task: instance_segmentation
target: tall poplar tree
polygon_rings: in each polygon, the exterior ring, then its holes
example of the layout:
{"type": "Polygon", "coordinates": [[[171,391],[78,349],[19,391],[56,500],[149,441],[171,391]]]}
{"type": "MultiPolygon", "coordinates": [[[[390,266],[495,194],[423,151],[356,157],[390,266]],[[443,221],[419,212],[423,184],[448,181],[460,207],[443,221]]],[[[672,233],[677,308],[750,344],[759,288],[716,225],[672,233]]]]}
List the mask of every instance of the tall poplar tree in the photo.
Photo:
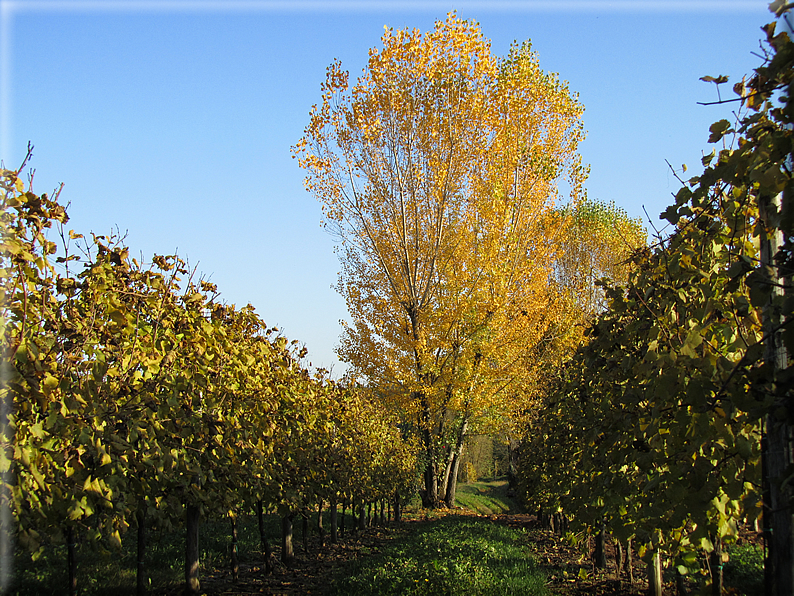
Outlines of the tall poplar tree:
{"type": "Polygon", "coordinates": [[[553,262],[565,222],[556,208],[563,198],[579,200],[586,173],[576,149],[584,134],[580,118],[584,108],[556,75],[543,72],[529,44],[513,47],[506,58],[494,57],[477,24],[459,19],[452,13],[429,32],[387,29],[382,38],[383,49],[372,49],[365,70],[352,89],[339,61],[329,66],[320,104],[312,107],[309,126],[293,151],[307,172],[306,186],[323,204],[326,225],[340,236],[341,273],[338,288],[346,300],[353,322],[345,327],[338,353],[363,378],[412,418],[423,443],[425,471],[424,505],[437,506],[443,442],[455,413],[470,412],[456,422],[465,431],[466,417],[474,413],[471,391],[482,371],[499,371],[506,362],[519,360],[514,350],[528,349],[542,334],[553,262]]]}

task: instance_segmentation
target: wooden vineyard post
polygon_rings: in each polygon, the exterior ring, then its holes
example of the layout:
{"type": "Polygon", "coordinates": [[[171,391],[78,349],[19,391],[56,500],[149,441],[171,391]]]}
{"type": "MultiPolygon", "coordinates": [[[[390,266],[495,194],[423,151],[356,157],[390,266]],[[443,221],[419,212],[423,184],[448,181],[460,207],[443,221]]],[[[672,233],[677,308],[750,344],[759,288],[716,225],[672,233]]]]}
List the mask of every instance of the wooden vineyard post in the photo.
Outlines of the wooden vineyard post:
{"type": "Polygon", "coordinates": [[[661,558],[659,551],[654,551],[651,559],[648,565],[648,581],[649,585],[648,592],[649,596],[662,596],[662,581],[661,558]]]}
{"type": "Polygon", "coordinates": [[[293,536],[293,514],[289,514],[282,517],[282,544],[281,561],[286,564],[290,562],[294,557],[293,544],[292,540],[293,536]]]}
{"type": "Polygon", "coordinates": [[[316,528],[317,526],[317,531],[320,537],[320,541],[323,546],[325,545],[325,529],[323,523],[323,502],[321,501],[318,506],[317,515],[317,521],[316,528]]]}
{"type": "Polygon", "coordinates": [[[774,258],[782,241],[782,233],[774,228],[773,221],[781,206],[782,196],[778,195],[775,199],[769,202],[759,199],[759,214],[765,229],[761,236],[761,265],[767,273],[772,289],[769,299],[763,310],[763,324],[765,340],[764,362],[769,370],[769,389],[774,401],[765,419],[762,446],[764,497],[764,535],[767,546],[765,564],[765,592],[771,596],[785,596],[794,594],[794,523],[791,506],[792,494],[792,484],[785,480],[794,461],[792,429],[789,420],[792,414],[786,408],[785,387],[779,387],[776,382],[779,372],[786,368],[788,359],[780,327],[780,302],[784,280],[780,277],[774,258]]]}
{"type": "Polygon", "coordinates": [[[633,564],[632,543],[631,537],[627,540],[626,557],[626,561],[625,565],[628,573],[629,579],[630,584],[634,584],[633,564]]]}

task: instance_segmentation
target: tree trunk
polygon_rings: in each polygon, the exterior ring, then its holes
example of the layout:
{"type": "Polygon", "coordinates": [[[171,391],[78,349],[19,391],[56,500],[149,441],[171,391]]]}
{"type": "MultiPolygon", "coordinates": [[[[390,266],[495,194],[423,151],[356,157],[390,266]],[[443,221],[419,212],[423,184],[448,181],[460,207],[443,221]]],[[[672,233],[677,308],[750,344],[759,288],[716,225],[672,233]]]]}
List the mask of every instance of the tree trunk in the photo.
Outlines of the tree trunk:
{"type": "Polygon", "coordinates": [[[304,554],[308,554],[309,550],[308,527],[309,526],[308,511],[307,510],[302,513],[301,519],[302,521],[301,527],[302,529],[302,538],[303,550],[304,554]]]}
{"type": "MultiPolygon", "coordinates": [[[[411,393],[414,402],[419,404],[418,419],[418,426],[421,433],[422,447],[425,453],[425,469],[423,474],[424,488],[421,492],[422,506],[426,508],[438,508],[438,479],[437,460],[433,435],[433,424],[430,404],[426,391],[422,386],[429,386],[429,376],[425,369],[422,351],[415,348],[413,352],[416,377],[421,389],[411,393]]],[[[411,324],[411,335],[414,341],[418,344],[424,340],[424,332],[418,305],[409,303],[404,305],[411,324]]],[[[443,416],[440,423],[443,425],[443,416]]]]}
{"type": "Polygon", "coordinates": [[[68,592],[69,596],[77,596],[77,573],[76,550],[76,533],[70,524],[66,529],[67,553],[68,577],[68,592]]]}
{"type": "Polygon", "coordinates": [[[633,565],[632,542],[630,538],[627,542],[626,555],[626,567],[628,574],[630,583],[634,585],[633,565]]]}
{"type": "Polygon", "coordinates": [[[335,500],[330,503],[330,516],[331,534],[330,539],[332,544],[338,543],[338,529],[337,525],[338,521],[338,505],[335,500]]]}
{"type": "Polygon", "coordinates": [[[146,515],[145,504],[140,504],[137,513],[137,521],[138,525],[137,532],[137,556],[136,579],[136,596],[145,596],[147,589],[147,584],[145,570],[146,531],[145,523],[146,515]]]}
{"type": "Polygon", "coordinates": [[[423,476],[424,480],[424,489],[422,492],[422,506],[425,508],[435,509],[439,506],[438,489],[437,466],[436,456],[431,428],[431,421],[430,406],[426,396],[423,392],[419,398],[421,405],[421,422],[423,445],[426,456],[426,462],[423,476]]]}
{"type": "Polygon", "coordinates": [[[347,504],[347,500],[343,498],[342,502],[341,519],[341,523],[340,527],[342,535],[344,536],[345,532],[346,510],[347,504]]]}
{"type": "Polygon", "coordinates": [[[649,586],[648,591],[649,596],[662,596],[662,585],[661,562],[661,558],[659,553],[657,550],[653,555],[647,569],[648,573],[648,582],[649,586]]]}
{"type": "Polygon", "coordinates": [[[712,596],[721,596],[723,592],[723,563],[722,559],[723,553],[722,546],[722,542],[720,538],[716,538],[714,544],[714,549],[710,556],[710,562],[712,582],[712,596]]]}
{"type": "Polygon", "coordinates": [[[291,562],[294,557],[293,544],[292,540],[293,536],[293,520],[294,514],[290,514],[282,517],[282,546],[281,559],[283,563],[287,564],[291,562]]]}
{"type": "Polygon", "coordinates": [[[606,569],[607,563],[606,550],[605,546],[606,540],[606,534],[605,525],[602,521],[601,529],[596,536],[595,542],[594,563],[597,568],[602,569],[606,569]]]}
{"type": "Polygon", "coordinates": [[[622,543],[618,540],[615,544],[615,554],[616,576],[616,580],[619,581],[621,580],[621,571],[623,567],[624,560],[624,556],[623,547],[622,543]]]}
{"type": "Polygon", "coordinates": [[[257,503],[257,513],[260,541],[263,554],[264,552],[265,573],[268,574],[272,573],[273,569],[272,564],[272,551],[269,543],[267,539],[264,527],[263,504],[260,499],[257,503]]]}
{"type": "Polygon", "coordinates": [[[400,498],[398,494],[395,494],[394,501],[394,519],[396,524],[401,523],[401,509],[400,498]]]}
{"type": "Polygon", "coordinates": [[[454,447],[450,446],[445,461],[444,469],[438,491],[439,491],[439,495],[445,495],[447,491],[448,484],[452,468],[454,459],[454,447]]]}
{"type": "Polygon", "coordinates": [[[683,575],[676,568],[676,592],[677,596],[688,596],[686,585],[686,577],[683,575]]]}
{"type": "Polygon", "coordinates": [[[362,501],[360,505],[359,515],[357,519],[358,523],[358,530],[363,531],[366,529],[366,504],[362,501]]]}
{"type": "Polygon", "coordinates": [[[325,530],[323,526],[323,503],[322,500],[318,506],[317,517],[317,522],[316,526],[320,539],[322,545],[325,546],[325,530]]]}
{"type": "Polygon", "coordinates": [[[231,567],[232,581],[236,583],[239,578],[238,542],[238,536],[236,518],[236,516],[233,511],[230,516],[231,524],[231,567]]]}
{"type": "Polygon", "coordinates": [[[198,594],[200,588],[199,575],[199,534],[200,510],[198,506],[192,505],[188,505],[186,509],[186,540],[185,563],[185,585],[186,593],[191,595],[198,594]]]}
{"type": "MultiPolygon", "coordinates": [[[[777,302],[782,291],[780,287],[785,280],[778,274],[774,258],[782,241],[782,233],[778,231],[771,234],[761,233],[761,263],[763,270],[772,272],[769,281],[773,286],[769,301],[763,309],[763,326],[765,341],[764,363],[769,369],[769,391],[774,397],[774,402],[766,417],[762,447],[764,494],[764,525],[767,556],[765,562],[765,591],[770,596],[789,596],[794,594],[794,523],[791,503],[793,496],[791,483],[785,481],[794,460],[792,429],[790,423],[790,412],[778,420],[777,410],[787,411],[786,387],[777,385],[777,376],[787,365],[787,355],[780,328],[780,312],[777,302]]],[[[774,230],[773,217],[780,208],[783,196],[779,195],[769,204],[759,200],[759,214],[765,228],[774,230]]]]}
{"type": "Polygon", "coordinates": [[[452,457],[451,467],[445,493],[445,500],[447,507],[454,509],[457,484],[457,480],[460,463],[465,444],[465,439],[467,435],[468,425],[468,417],[464,417],[461,423],[452,457]]]}
{"type": "Polygon", "coordinates": [[[508,474],[509,486],[515,490],[518,478],[518,450],[519,444],[518,440],[508,439],[508,474]]]}
{"type": "Polygon", "coordinates": [[[457,481],[460,463],[462,458],[460,453],[456,453],[454,457],[450,478],[449,479],[445,496],[445,502],[448,508],[454,508],[456,499],[457,481]]]}
{"type": "Polygon", "coordinates": [[[424,508],[437,508],[439,503],[438,496],[438,490],[436,474],[436,466],[435,462],[429,462],[426,466],[424,473],[424,483],[425,487],[422,496],[422,504],[424,508]]]}

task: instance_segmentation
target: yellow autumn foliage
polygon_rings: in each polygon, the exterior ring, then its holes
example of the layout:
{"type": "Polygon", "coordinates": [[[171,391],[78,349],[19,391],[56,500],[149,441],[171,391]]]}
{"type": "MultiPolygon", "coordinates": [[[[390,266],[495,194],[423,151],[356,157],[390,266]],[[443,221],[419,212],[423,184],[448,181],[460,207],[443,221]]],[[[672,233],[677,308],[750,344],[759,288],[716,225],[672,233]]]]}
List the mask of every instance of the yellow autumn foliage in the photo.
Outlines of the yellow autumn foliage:
{"type": "Polygon", "coordinates": [[[557,75],[543,72],[529,44],[513,46],[506,58],[495,57],[476,23],[462,20],[452,13],[428,32],[385,29],[381,49],[371,49],[368,64],[353,87],[338,60],[329,67],[320,103],[312,108],[305,135],[292,150],[307,173],[306,186],[322,203],[326,226],[340,237],[341,270],[338,288],[346,300],[352,321],[346,325],[337,351],[355,374],[413,420],[422,437],[428,463],[426,493],[433,493],[431,477],[437,477],[437,444],[453,411],[474,418],[481,412],[502,412],[499,402],[508,386],[556,315],[549,308],[556,295],[552,274],[568,221],[558,207],[581,200],[587,172],[576,149],[584,136],[581,117],[584,108],[557,75]]]}

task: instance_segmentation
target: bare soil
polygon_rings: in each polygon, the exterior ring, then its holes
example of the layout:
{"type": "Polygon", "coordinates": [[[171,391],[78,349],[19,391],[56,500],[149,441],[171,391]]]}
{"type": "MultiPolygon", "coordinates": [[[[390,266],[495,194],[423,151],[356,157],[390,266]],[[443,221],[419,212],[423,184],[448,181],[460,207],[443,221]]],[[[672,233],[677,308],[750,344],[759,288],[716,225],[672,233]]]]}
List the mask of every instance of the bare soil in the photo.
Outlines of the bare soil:
{"type": "MultiPolygon", "coordinates": [[[[216,569],[205,571],[200,578],[201,587],[200,594],[210,596],[243,596],[267,594],[272,596],[327,595],[332,593],[333,579],[341,565],[358,558],[375,554],[386,545],[408,531],[413,520],[409,519],[400,526],[371,527],[359,532],[346,531],[337,544],[332,544],[328,535],[323,538],[312,536],[308,552],[303,552],[299,534],[294,537],[295,558],[287,564],[280,563],[280,547],[275,546],[271,562],[274,568],[271,574],[265,574],[264,560],[258,562],[240,561],[237,582],[233,581],[231,569],[216,569]]],[[[182,586],[156,592],[156,596],[182,596],[182,586]]]]}

